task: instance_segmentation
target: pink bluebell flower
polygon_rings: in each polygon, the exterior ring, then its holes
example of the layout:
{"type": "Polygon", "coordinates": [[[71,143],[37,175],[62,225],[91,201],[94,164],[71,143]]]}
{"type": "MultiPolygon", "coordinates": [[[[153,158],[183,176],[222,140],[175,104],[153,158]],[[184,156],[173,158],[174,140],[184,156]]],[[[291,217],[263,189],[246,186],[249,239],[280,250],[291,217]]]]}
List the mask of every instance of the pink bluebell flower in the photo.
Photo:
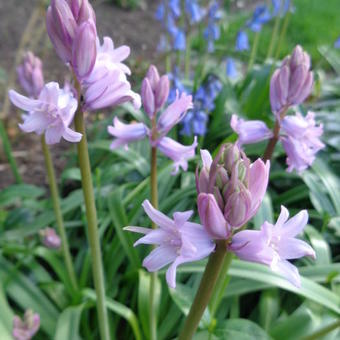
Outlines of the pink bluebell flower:
{"type": "Polygon", "coordinates": [[[239,137],[237,142],[240,146],[244,144],[250,144],[265,140],[271,138],[273,135],[272,131],[268,128],[264,122],[258,120],[254,120],[246,121],[237,117],[234,113],[231,118],[230,124],[233,130],[237,133],[239,137]]]}
{"type": "Polygon", "coordinates": [[[251,164],[249,160],[237,145],[227,144],[222,146],[214,161],[207,150],[201,150],[201,155],[203,162],[203,167],[200,173],[196,172],[196,182],[198,194],[198,209],[201,221],[211,236],[217,239],[228,239],[232,231],[242,226],[255,215],[261,203],[267,188],[269,175],[269,170],[270,164],[268,160],[265,165],[260,159],[251,164]],[[224,223],[222,224],[222,215],[224,218],[224,223]],[[216,225],[217,219],[221,222],[216,225]]]}
{"type": "Polygon", "coordinates": [[[193,158],[195,155],[195,149],[197,146],[197,137],[194,138],[194,142],[190,146],[183,145],[172,139],[168,137],[162,137],[156,145],[160,152],[161,152],[166,156],[174,161],[172,174],[177,174],[180,167],[186,172],[188,168],[188,160],[193,158]]]}
{"type": "Polygon", "coordinates": [[[275,71],[271,79],[270,88],[270,99],[272,111],[276,114],[279,119],[282,112],[286,110],[290,106],[301,104],[311,93],[313,86],[313,74],[310,70],[311,63],[309,55],[304,51],[301,46],[297,45],[294,50],[291,56],[286,57],[283,62],[281,67],[275,71]]]}
{"type": "Polygon", "coordinates": [[[91,110],[95,110],[118,105],[131,100],[137,109],[141,106],[141,100],[139,95],[131,90],[131,86],[127,79],[126,75],[131,73],[129,68],[122,62],[129,56],[130,50],[128,46],[122,46],[115,49],[112,39],[108,37],[105,37],[102,45],[97,37],[97,51],[96,60],[92,72],[84,79],[82,81],[84,91],[85,109],[91,110]]]}
{"type": "Polygon", "coordinates": [[[112,143],[110,147],[111,149],[115,149],[121,146],[128,147],[128,143],[143,139],[149,134],[149,129],[142,123],[134,123],[128,124],[122,123],[116,116],[113,121],[113,126],[108,126],[108,133],[116,138],[112,143]]]}
{"type": "Polygon", "coordinates": [[[44,229],[43,229],[39,232],[41,239],[42,243],[48,248],[53,249],[59,249],[61,245],[61,240],[59,236],[53,228],[48,227],[44,229]]]}
{"type": "Polygon", "coordinates": [[[300,258],[305,256],[316,257],[315,252],[310,245],[303,241],[294,237],[300,234],[307,223],[308,218],[308,214],[306,210],[300,212],[288,221],[289,213],[285,207],[281,206],[281,213],[275,225],[266,222],[262,225],[261,230],[245,230],[237,233],[232,237],[232,241],[230,248],[240,259],[248,261],[262,263],[268,266],[274,271],[280,274],[297,287],[301,285],[299,273],[296,267],[287,260],[300,258]]]}
{"type": "Polygon", "coordinates": [[[44,85],[44,79],[41,60],[37,57],[30,51],[25,53],[22,64],[17,67],[17,73],[19,82],[21,86],[25,91],[29,97],[36,98],[38,97],[44,85]]]}
{"type": "Polygon", "coordinates": [[[183,93],[179,96],[178,92],[175,101],[163,110],[163,106],[167,101],[169,94],[169,78],[165,75],[160,77],[158,72],[155,66],[151,65],[143,81],[141,95],[142,93],[142,102],[146,113],[151,121],[150,128],[142,123],[123,124],[117,119],[114,120],[114,126],[108,126],[108,132],[116,138],[111,145],[112,149],[122,145],[126,146],[130,142],[142,139],[148,135],[152,147],[156,147],[166,156],[174,161],[174,169],[172,174],[176,174],[180,167],[186,171],[188,166],[188,160],[194,157],[197,144],[196,138],[191,146],[185,146],[165,136],[177,123],[182,120],[186,113],[186,111],[192,107],[192,97],[183,93]]]}
{"type": "Polygon", "coordinates": [[[27,112],[29,114],[23,116],[24,122],[18,126],[25,132],[34,132],[40,135],[45,132],[46,144],[55,144],[59,142],[62,137],[69,142],[79,142],[82,136],[81,134],[70,129],[69,127],[73,119],[78,104],[71,90],[66,88],[62,89],[59,88],[59,84],[55,82],[50,82],[45,85],[40,93],[38,99],[32,99],[21,95],[13,90],[9,90],[9,96],[12,103],[19,108],[27,112]]]}
{"type": "Polygon", "coordinates": [[[322,125],[317,126],[314,118],[315,114],[309,111],[306,117],[303,117],[299,112],[294,116],[286,116],[281,123],[281,130],[283,134],[280,138],[283,146],[287,154],[287,161],[288,167],[287,171],[290,172],[295,168],[299,174],[300,173],[309,167],[314,162],[316,155],[316,153],[325,147],[320,138],[323,133],[323,129],[322,125]]]}
{"type": "Polygon", "coordinates": [[[175,212],[172,219],[171,219],[153,207],[148,200],[144,200],[143,207],[149,217],[159,228],[153,229],[138,227],[125,227],[124,229],[130,231],[143,234],[145,235],[134,244],[135,246],[141,244],[154,244],[158,246],[143,260],[143,265],[148,271],[152,272],[156,271],[171,263],[166,273],[166,280],[170,288],[176,288],[176,270],[178,266],[184,263],[192,262],[200,260],[208,256],[215,248],[215,244],[200,224],[194,223],[188,221],[192,214],[192,211],[180,212],[175,212]]]}
{"type": "Polygon", "coordinates": [[[38,332],[40,325],[40,318],[39,314],[35,313],[31,310],[30,309],[25,311],[24,318],[22,321],[19,316],[15,315],[13,319],[13,329],[12,334],[15,340],[29,340],[38,332]]]}

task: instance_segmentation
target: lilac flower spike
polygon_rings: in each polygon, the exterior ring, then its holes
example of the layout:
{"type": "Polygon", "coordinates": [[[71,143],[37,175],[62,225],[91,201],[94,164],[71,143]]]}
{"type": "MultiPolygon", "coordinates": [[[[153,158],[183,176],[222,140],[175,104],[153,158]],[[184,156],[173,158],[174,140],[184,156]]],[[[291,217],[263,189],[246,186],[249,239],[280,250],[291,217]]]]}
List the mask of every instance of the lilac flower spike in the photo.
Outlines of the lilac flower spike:
{"type": "Polygon", "coordinates": [[[128,143],[143,139],[147,136],[148,132],[148,128],[142,123],[138,123],[126,124],[122,123],[116,116],[113,121],[113,126],[108,126],[108,133],[117,138],[111,143],[110,149],[115,149],[123,145],[127,148],[128,143]]]}
{"type": "Polygon", "coordinates": [[[19,108],[29,113],[24,116],[24,122],[18,126],[25,132],[34,132],[40,135],[45,132],[46,144],[55,144],[59,142],[62,137],[70,142],[80,142],[82,135],[70,129],[69,126],[73,119],[77,106],[77,101],[70,89],[60,89],[58,83],[50,82],[44,86],[38,98],[39,99],[31,99],[21,95],[13,90],[9,90],[9,96],[12,103],[19,108]]]}
{"type": "Polygon", "coordinates": [[[271,138],[273,135],[272,131],[268,128],[264,122],[257,120],[250,121],[246,121],[237,117],[234,113],[231,118],[230,124],[232,128],[239,136],[238,141],[237,140],[238,145],[249,144],[255,143],[271,138]]]}
{"type": "Polygon", "coordinates": [[[287,260],[300,258],[304,256],[316,257],[315,252],[310,245],[303,241],[295,238],[299,234],[307,224],[308,216],[307,210],[303,210],[292,218],[288,220],[289,214],[288,210],[283,206],[281,206],[281,213],[275,225],[266,222],[262,225],[261,230],[247,230],[241,231],[233,236],[230,248],[240,259],[248,261],[262,263],[269,266],[272,270],[280,274],[297,287],[301,287],[301,280],[297,268],[287,260]]]}
{"type": "Polygon", "coordinates": [[[124,230],[140,233],[145,235],[135,243],[135,246],[141,244],[154,244],[158,246],[143,260],[143,265],[148,271],[153,272],[171,263],[166,274],[166,279],[169,287],[176,288],[176,268],[181,264],[200,260],[208,256],[214,250],[215,245],[204,229],[200,224],[194,223],[188,221],[192,214],[192,211],[180,212],[173,213],[173,220],[154,208],[147,199],[143,202],[143,207],[149,218],[160,228],[153,229],[138,227],[125,227],[124,230]]]}
{"type": "Polygon", "coordinates": [[[303,50],[301,46],[297,45],[294,50],[291,56],[286,57],[280,68],[275,71],[271,79],[270,88],[270,99],[272,110],[279,118],[281,113],[290,106],[301,104],[311,93],[313,85],[313,74],[310,70],[310,66],[311,64],[309,55],[305,52],[303,50]]]}
{"type": "Polygon", "coordinates": [[[21,86],[25,91],[29,97],[36,98],[38,97],[44,85],[44,79],[41,60],[37,57],[31,52],[27,52],[24,56],[22,64],[17,67],[17,73],[19,82],[21,86]]]}
{"type": "Polygon", "coordinates": [[[201,221],[210,235],[217,239],[228,239],[232,231],[242,226],[250,219],[254,216],[261,203],[267,188],[268,183],[270,162],[264,163],[259,159],[251,164],[249,160],[237,145],[227,144],[222,146],[217,156],[212,160],[208,150],[203,150],[201,154],[203,162],[203,168],[200,173],[196,172],[196,182],[198,194],[198,209],[201,221]]]}
{"type": "Polygon", "coordinates": [[[48,227],[40,231],[40,235],[42,243],[48,248],[53,249],[59,249],[61,245],[61,239],[53,228],[48,227]]]}
{"type": "Polygon", "coordinates": [[[180,166],[186,172],[188,168],[188,160],[193,158],[195,155],[195,149],[197,146],[197,137],[195,137],[192,145],[187,146],[183,145],[168,137],[162,137],[157,145],[158,149],[166,156],[174,161],[172,174],[174,175],[178,173],[180,166]]]}
{"type": "Polygon", "coordinates": [[[13,319],[13,330],[12,334],[15,340],[30,340],[36,334],[39,329],[40,325],[40,318],[39,314],[35,313],[31,310],[26,310],[23,321],[21,320],[19,316],[15,315],[13,319]]]}

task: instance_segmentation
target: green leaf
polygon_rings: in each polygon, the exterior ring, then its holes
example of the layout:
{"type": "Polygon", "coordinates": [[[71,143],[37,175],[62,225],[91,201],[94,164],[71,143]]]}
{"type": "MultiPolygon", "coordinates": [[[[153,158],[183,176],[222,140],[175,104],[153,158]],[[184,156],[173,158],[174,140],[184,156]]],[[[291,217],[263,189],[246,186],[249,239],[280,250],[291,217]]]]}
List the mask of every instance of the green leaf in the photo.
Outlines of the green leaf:
{"type": "Polygon", "coordinates": [[[19,200],[24,199],[30,199],[32,200],[40,197],[44,195],[45,191],[44,189],[33,185],[25,184],[20,184],[16,185],[13,185],[6,188],[1,191],[0,192],[0,206],[7,206],[18,202],[19,200]]]}
{"type": "Polygon", "coordinates": [[[14,314],[8,304],[8,302],[0,283],[0,304],[1,308],[0,317],[0,329],[1,339],[4,338],[4,340],[12,340],[12,338],[11,334],[12,330],[13,318],[14,314]]]}
{"type": "Polygon", "coordinates": [[[254,224],[257,229],[259,229],[265,221],[272,223],[274,223],[272,202],[270,196],[267,191],[265,195],[263,200],[258,211],[254,217],[254,224]]]}
{"type": "Polygon", "coordinates": [[[54,339],[57,340],[64,340],[68,339],[77,340],[81,339],[79,332],[79,325],[82,312],[85,304],[81,304],[83,305],[68,307],[61,313],[57,322],[56,331],[54,339]]]}
{"type": "Polygon", "coordinates": [[[316,258],[315,263],[318,265],[330,264],[332,262],[331,259],[331,253],[329,245],[318,231],[313,227],[309,225],[307,225],[304,230],[305,233],[308,237],[312,246],[316,253],[316,258]]]}
{"type": "Polygon", "coordinates": [[[227,339],[248,340],[268,340],[272,338],[259,326],[255,323],[249,320],[243,319],[231,319],[224,322],[220,325],[218,327],[214,332],[218,339],[227,339]]]}
{"type": "MultiPolygon", "coordinates": [[[[125,319],[130,325],[134,334],[136,340],[142,340],[142,336],[137,318],[133,311],[124,305],[112,299],[106,297],[105,300],[106,305],[109,310],[125,319]]],[[[85,289],[82,293],[84,296],[94,301],[96,301],[96,292],[91,289],[85,289]]]]}

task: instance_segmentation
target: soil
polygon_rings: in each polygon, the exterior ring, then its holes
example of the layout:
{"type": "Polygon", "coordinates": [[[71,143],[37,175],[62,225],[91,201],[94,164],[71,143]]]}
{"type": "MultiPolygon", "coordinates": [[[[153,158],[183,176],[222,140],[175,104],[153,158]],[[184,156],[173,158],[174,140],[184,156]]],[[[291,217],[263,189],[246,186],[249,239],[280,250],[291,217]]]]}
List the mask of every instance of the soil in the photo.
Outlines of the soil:
{"type": "MultiPolygon", "coordinates": [[[[97,27],[99,36],[110,36],[113,40],[116,47],[125,44],[131,47],[131,54],[128,61],[134,65],[157,63],[157,56],[156,49],[159,39],[160,26],[154,19],[154,13],[157,5],[157,1],[148,0],[143,2],[143,7],[128,11],[117,7],[110,1],[91,1],[95,10],[97,19],[97,27]]],[[[0,52],[0,89],[2,96],[0,100],[0,109],[1,113],[7,92],[7,81],[14,67],[15,59],[20,41],[31,15],[38,4],[39,0],[0,0],[0,52]]],[[[12,105],[6,115],[1,117],[5,125],[10,138],[15,158],[18,164],[20,173],[25,183],[41,185],[45,182],[44,162],[40,144],[40,138],[34,134],[24,134],[16,127],[20,120],[20,114],[12,105]]],[[[49,41],[45,28],[44,18],[42,14],[33,29],[23,50],[30,49],[43,60],[45,81],[57,80],[62,84],[68,71],[56,55],[49,41]]],[[[0,190],[14,183],[14,179],[3,151],[2,145],[0,143],[0,190]]],[[[73,146],[66,142],[62,142],[51,148],[57,173],[60,174],[66,164],[64,155],[67,150],[73,146]]],[[[20,92],[19,84],[13,86],[20,92]]]]}

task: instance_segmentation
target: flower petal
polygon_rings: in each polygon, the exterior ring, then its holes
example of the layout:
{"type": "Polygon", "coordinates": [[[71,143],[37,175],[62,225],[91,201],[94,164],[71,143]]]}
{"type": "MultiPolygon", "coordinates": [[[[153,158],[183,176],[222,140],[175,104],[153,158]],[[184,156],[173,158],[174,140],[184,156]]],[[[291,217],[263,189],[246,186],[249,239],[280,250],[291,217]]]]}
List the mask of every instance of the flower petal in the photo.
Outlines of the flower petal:
{"type": "Polygon", "coordinates": [[[305,256],[309,256],[315,259],[316,255],[314,249],[308,244],[304,241],[299,239],[293,238],[285,238],[284,241],[280,242],[277,248],[277,251],[281,259],[288,259],[286,260],[300,258],[305,256]]]}
{"type": "Polygon", "coordinates": [[[72,130],[70,128],[66,127],[63,132],[62,137],[66,140],[70,142],[74,142],[75,143],[80,141],[82,137],[82,134],[72,130]]]}
{"type": "Polygon", "coordinates": [[[294,237],[302,232],[303,228],[306,226],[308,219],[308,213],[306,210],[302,210],[297,214],[293,217],[289,219],[286,223],[284,223],[280,230],[280,232],[281,236],[286,237],[294,237]]]}
{"type": "Polygon", "coordinates": [[[145,200],[142,205],[146,213],[149,217],[156,225],[165,230],[170,231],[174,231],[175,227],[174,221],[161,212],[155,209],[148,200],[145,200]]]}
{"type": "Polygon", "coordinates": [[[146,267],[149,272],[152,272],[157,271],[168,264],[174,261],[178,255],[175,248],[173,246],[167,245],[162,245],[153,250],[144,260],[143,262],[143,266],[146,267]]]}
{"type": "Polygon", "coordinates": [[[301,279],[297,268],[289,262],[285,260],[279,260],[271,265],[271,268],[273,271],[278,273],[284,277],[295,286],[300,289],[301,283],[301,279]]]}
{"type": "Polygon", "coordinates": [[[32,99],[19,94],[19,93],[14,90],[10,90],[9,93],[9,97],[12,103],[12,104],[25,111],[30,112],[35,110],[39,108],[41,104],[39,100],[32,99]]]}

